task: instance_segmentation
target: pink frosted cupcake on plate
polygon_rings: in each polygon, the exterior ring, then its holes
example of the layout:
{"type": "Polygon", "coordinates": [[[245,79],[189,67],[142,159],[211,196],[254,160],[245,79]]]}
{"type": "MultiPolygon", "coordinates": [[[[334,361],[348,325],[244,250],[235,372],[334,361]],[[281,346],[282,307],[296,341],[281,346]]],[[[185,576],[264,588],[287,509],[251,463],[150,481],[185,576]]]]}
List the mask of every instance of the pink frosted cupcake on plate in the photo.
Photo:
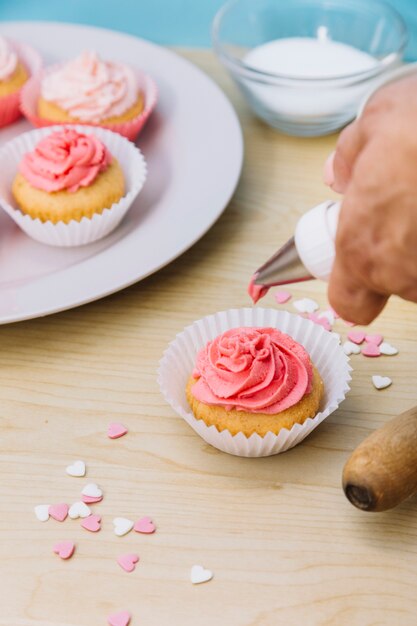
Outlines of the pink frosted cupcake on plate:
{"type": "Polygon", "coordinates": [[[145,123],[156,104],[156,86],[150,78],[127,65],[104,60],[95,51],[86,51],[75,58],[64,63],[48,67],[40,77],[28,83],[22,94],[22,111],[34,125],[39,127],[52,124],[71,123],[95,125],[107,128],[123,135],[130,139],[134,139],[145,123]]]}
{"type": "Polygon", "coordinates": [[[19,101],[22,88],[32,75],[41,69],[41,59],[37,52],[28,46],[10,40],[0,36],[0,127],[7,125],[16,120],[20,115],[19,101]]]}

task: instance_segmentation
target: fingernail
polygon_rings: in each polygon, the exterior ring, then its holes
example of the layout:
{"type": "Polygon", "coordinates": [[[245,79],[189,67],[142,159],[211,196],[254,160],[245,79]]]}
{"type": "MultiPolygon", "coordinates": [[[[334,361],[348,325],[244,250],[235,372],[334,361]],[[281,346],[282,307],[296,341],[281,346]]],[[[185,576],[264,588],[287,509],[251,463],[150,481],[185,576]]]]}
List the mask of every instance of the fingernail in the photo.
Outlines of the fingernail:
{"type": "Polygon", "coordinates": [[[334,165],[335,151],[333,151],[328,157],[326,161],[324,166],[323,177],[324,182],[328,187],[332,187],[335,181],[334,172],[334,165]]]}

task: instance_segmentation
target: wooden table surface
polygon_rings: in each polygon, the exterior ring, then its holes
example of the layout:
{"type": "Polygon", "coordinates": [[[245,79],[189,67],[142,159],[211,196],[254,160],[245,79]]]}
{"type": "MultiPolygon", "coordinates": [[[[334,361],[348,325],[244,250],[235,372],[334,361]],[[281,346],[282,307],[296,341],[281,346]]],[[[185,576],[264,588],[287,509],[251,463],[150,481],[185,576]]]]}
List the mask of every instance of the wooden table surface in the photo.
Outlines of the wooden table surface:
{"type": "MultiPolygon", "coordinates": [[[[284,137],[253,118],[238,92],[209,52],[182,52],[216,79],[234,102],[244,128],[246,155],[242,179],[230,206],[208,234],[177,261],[143,282],[101,301],[54,316],[0,328],[0,430],[1,444],[0,467],[0,624],[4,626],[101,626],[109,613],[124,609],[132,611],[132,626],[361,626],[365,625],[414,626],[417,622],[417,497],[390,512],[374,514],[363,513],[350,506],[341,489],[341,470],[352,449],[376,427],[416,403],[416,306],[393,298],[373,327],[401,350],[398,356],[375,359],[353,356],[354,375],[351,392],[344,404],[303,443],[285,454],[263,459],[234,458],[208,446],[165,403],[158,390],[155,373],[160,356],[169,341],[187,324],[216,310],[249,305],[245,287],[252,272],[290,235],[301,212],[329,196],[321,180],[322,164],[337,138],[304,139],[284,137]],[[33,513],[34,504],[76,501],[86,480],[101,484],[106,498],[95,509],[104,519],[101,533],[89,534],[75,521],[40,523],[33,513]],[[134,519],[150,514],[159,526],[156,535],[114,537],[111,521],[117,515],[134,519]],[[72,538],[77,544],[76,556],[65,563],[51,552],[54,542],[72,538]],[[191,586],[188,571],[197,562],[214,571],[214,579],[205,585],[191,586]],[[114,561],[121,552],[137,552],[142,560],[133,574],[124,573],[114,561]],[[120,420],[129,427],[129,435],[114,442],[105,437],[108,422],[120,420]],[[83,459],[88,466],[87,480],[67,476],[64,467],[76,459],[83,459]],[[371,386],[371,374],[390,375],[394,385],[380,393],[371,386]]],[[[326,286],[314,281],[291,289],[294,294],[312,296],[325,306],[326,286]]],[[[338,321],[335,328],[345,336],[348,328],[338,321]]],[[[267,306],[276,306],[271,294],[264,300],[267,306]]]]}

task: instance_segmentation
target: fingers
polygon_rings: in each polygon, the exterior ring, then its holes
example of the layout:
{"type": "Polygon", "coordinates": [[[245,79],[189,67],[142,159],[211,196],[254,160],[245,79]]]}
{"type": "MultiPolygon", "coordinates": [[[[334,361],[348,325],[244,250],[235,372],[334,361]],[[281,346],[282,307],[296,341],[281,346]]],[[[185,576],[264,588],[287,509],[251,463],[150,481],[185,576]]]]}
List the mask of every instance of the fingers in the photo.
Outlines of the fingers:
{"type": "Polygon", "coordinates": [[[384,307],[387,301],[388,297],[377,293],[371,290],[353,276],[349,268],[343,255],[337,253],[330,279],[328,290],[328,295],[329,301],[333,309],[345,320],[358,324],[367,325],[377,317],[384,307]]]}
{"type": "Polygon", "coordinates": [[[336,193],[345,193],[347,187],[350,181],[355,162],[364,144],[364,139],[362,136],[360,120],[357,120],[344,129],[338,140],[335,152],[330,155],[327,160],[324,169],[324,182],[333,189],[336,193]]]}

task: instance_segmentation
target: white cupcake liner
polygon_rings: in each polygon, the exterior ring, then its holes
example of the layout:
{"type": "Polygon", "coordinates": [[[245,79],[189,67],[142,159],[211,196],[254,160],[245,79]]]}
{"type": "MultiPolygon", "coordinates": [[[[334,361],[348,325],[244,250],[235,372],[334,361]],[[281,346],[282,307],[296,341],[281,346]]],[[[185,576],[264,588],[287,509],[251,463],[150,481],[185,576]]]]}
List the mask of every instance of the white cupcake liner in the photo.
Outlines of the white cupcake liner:
{"type": "Polygon", "coordinates": [[[75,129],[81,133],[94,135],[104,143],[111,153],[118,161],[123,171],[125,182],[125,195],[115,204],[90,218],[84,217],[80,221],[72,220],[67,224],[63,222],[53,223],[49,221],[43,222],[21,212],[11,193],[12,183],[23,155],[33,150],[40,140],[56,131],[62,131],[63,125],[59,125],[30,131],[20,135],[3,146],[0,150],[0,205],[5,211],[26,234],[39,242],[53,246],[67,247],[84,245],[98,240],[106,236],[117,227],[141,190],[146,180],[147,168],[143,155],[135,145],[122,136],[109,130],[85,125],[68,125],[68,128],[75,129]]]}
{"type": "Polygon", "coordinates": [[[301,442],[309,434],[340,405],[349,390],[350,372],[349,358],[345,355],[336,337],[322,327],[300,316],[283,311],[259,308],[244,308],[220,312],[197,321],[187,327],[170,343],[161,360],[158,371],[158,381],[162,394],[174,410],[208,443],[224,452],[243,457],[258,457],[274,455],[285,451],[301,442]],[[219,432],[215,426],[207,426],[204,421],[195,418],[187,402],[185,392],[187,381],[194,368],[197,353],[206,343],[225,331],[237,327],[274,327],[289,335],[305,347],[324,381],[324,397],[316,417],[307,419],[303,424],[296,424],[290,429],[281,429],[278,435],[269,432],[263,437],[253,433],[249,438],[242,433],[233,436],[228,430],[219,432]]]}

